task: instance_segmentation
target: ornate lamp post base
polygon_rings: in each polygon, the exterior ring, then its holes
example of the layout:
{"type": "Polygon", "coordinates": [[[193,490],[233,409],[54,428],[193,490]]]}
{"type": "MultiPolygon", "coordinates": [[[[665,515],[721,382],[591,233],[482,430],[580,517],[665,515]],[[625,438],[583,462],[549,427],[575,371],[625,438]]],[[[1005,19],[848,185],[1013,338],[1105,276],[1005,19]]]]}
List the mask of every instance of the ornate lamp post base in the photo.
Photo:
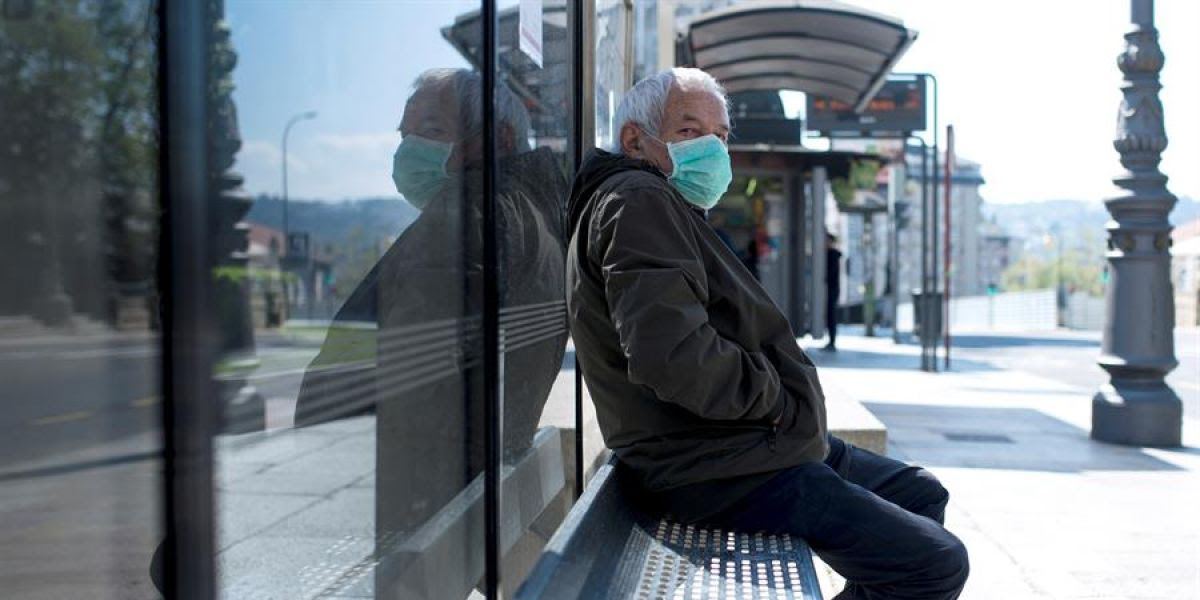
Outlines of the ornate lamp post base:
{"type": "Polygon", "coordinates": [[[1156,380],[1115,382],[1102,386],[1093,399],[1091,437],[1095,440],[1125,445],[1163,447],[1177,447],[1181,445],[1182,402],[1175,392],[1160,379],[1156,380]]]}
{"type": "Polygon", "coordinates": [[[1106,320],[1099,364],[1112,379],[1093,396],[1091,437],[1096,440],[1138,446],[1177,446],[1181,445],[1182,403],[1163,378],[1177,366],[1173,338],[1174,310],[1170,270],[1170,225],[1168,216],[1177,200],[1166,188],[1167,178],[1158,168],[1162,151],[1167,147],[1158,76],[1165,61],[1153,23],[1153,0],[1131,0],[1131,29],[1125,34],[1126,46],[1116,61],[1124,76],[1115,143],[1124,170],[1113,179],[1119,193],[1105,201],[1110,216],[1107,260],[1111,277],[1107,292],[1106,320]]]}

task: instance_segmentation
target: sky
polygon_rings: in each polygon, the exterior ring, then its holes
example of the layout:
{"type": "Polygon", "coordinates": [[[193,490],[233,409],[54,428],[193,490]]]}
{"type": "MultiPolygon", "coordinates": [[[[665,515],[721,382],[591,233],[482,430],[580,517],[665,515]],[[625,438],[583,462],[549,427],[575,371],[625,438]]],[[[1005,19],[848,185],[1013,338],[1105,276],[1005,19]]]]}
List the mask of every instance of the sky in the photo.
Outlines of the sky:
{"type": "MultiPolygon", "coordinates": [[[[981,191],[986,201],[1000,203],[1061,199],[1101,200],[1115,192],[1110,180],[1121,168],[1112,146],[1122,77],[1115,63],[1129,18],[1128,0],[850,0],[855,4],[903,19],[920,37],[896,67],[897,72],[933,72],[940,82],[940,123],[955,125],[958,154],[981,165],[987,183],[981,191]]],[[[328,200],[362,197],[397,197],[390,178],[392,154],[400,137],[395,131],[414,78],[427,67],[466,67],[465,61],[441,38],[440,29],[478,6],[478,2],[447,0],[228,0],[226,9],[239,62],[233,78],[243,143],[235,169],[246,177],[245,188],[250,194],[281,192],[281,134],[289,117],[312,109],[318,118],[294,125],[288,142],[289,191],[292,198],[328,200]]],[[[1166,59],[1161,94],[1170,144],[1161,165],[1173,194],[1200,199],[1200,56],[1200,0],[1158,0],[1156,19],[1166,59]]]]}
{"type": "Polygon", "coordinates": [[[392,157],[400,138],[397,128],[414,80],[427,67],[467,67],[465,60],[441,37],[440,28],[453,22],[456,16],[478,8],[478,2],[446,0],[402,1],[227,0],[226,12],[238,61],[234,74],[234,96],[243,143],[233,168],[245,177],[244,189],[252,195],[281,193],[282,133],[290,117],[310,110],[318,113],[315,119],[298,122],[290,131],[288,143],[289,196],[294,199],[340,200],[349,198],[398,196],[391,179],[392,157]]]}
{"type": "MultiPolygon", "coordinates": [[[[939,114],[942,125],[954,124],[958,155],[979,163],[987,183],[980,191],[987,202],[1003,203],[1058,199],[1101,200],[1115,192],[1110,179],[1122,169],[1113,146],[1122,75],[1115,64],[1129,26],[1129,0],[850,0],[860,6],[900,18],[920,36],[896,67],[897,72],[933,72],[941,85],[939,114]]],[[[1161,76],[1161,95],[1169,144],[1159,168],[1170,178],[1167,188],[1175,194],[1200,200],[1200,48],[1200,0],[1158,0],[1155,18],[1166,60],[1161,76]]]]}

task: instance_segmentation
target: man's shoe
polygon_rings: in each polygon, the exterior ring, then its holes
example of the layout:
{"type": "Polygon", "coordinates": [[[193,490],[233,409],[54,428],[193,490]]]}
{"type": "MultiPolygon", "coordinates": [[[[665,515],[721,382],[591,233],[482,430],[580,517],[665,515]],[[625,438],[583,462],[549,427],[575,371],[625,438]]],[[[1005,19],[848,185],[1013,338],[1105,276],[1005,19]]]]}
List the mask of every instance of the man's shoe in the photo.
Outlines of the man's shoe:
{"type": "Polygon", "coordinates": [[[822,351],[827,352],[837,352],[837,351],[836,347],[832,344],[828,344],[822,348],[822,351]]]}

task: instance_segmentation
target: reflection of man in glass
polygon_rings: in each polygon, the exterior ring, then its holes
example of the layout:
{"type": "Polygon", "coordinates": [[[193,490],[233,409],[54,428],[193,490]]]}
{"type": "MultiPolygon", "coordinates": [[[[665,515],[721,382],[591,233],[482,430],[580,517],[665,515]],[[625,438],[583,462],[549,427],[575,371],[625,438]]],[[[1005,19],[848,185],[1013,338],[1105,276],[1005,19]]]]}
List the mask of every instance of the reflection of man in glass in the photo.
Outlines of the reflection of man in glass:
{"type": "MultiPolygon", "coordinates": [[[[373,410],[377,413],[377,529],[381,535],[409,533],[431,517],[482,472],[484,440],[481,333],[483,259],[482,170],[488,157],[482,145],[482,89],[479,74],[464,70],[434,69],[419,76],[399,126],[403,138],[394,156],[392,176],[398,190],[422,214],[398,238],[341,307],[320,353],[306,374],[296,411],[297,426],[312,425],[373,410]]],[[[564,239],[562,229],[565,180],[553,153],[547,149],[529,149],[530,118],[518,98],[504,86],[496,89],[496,211],[502,309],[511,310],[562,300],[564,239]]],[[[528,449],[552,384],[560,369],[567,335],[561,325],[549,336],[522,335],[519,322],[506,332],[511,345],[504,358],[504,458],[511,463],[528,449]]]]}

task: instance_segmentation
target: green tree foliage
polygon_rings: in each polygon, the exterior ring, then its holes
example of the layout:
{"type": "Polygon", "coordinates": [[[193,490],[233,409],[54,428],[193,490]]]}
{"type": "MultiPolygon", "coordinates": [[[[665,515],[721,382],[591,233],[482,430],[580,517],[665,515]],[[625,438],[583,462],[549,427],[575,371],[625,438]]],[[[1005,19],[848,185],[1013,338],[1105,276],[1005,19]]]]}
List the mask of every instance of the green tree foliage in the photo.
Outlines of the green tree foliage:
{"type": "MultiPolygon", "coordinates": [[[[1055,289],[1059,281],[1059,262],[1055,256],[1044,257],[1026,256],[1008,267],[1002,275],[1003,288],[1008,291],[1055,289]]],[[[1103,278],[1104,264],[1103,257],[1076,250],[1064,251],[1061,262],[1062,281],[1068,293],[1084,292],[1094,296],[1104,295],[1104,282],[1103,278]]]]}
{"type": "Polygon", "coordinates": [[[0,313],[26,313],[50,284],[46,278],[58,277],[78,310],[111,318],[115,296],[124,293],[147,295],[152,289],[158,213],[155,176],[157,118],[155,92],[154,3],[147,0],[56,0],[34,3],[29,18],[0,20],[0,218],[14,235],[0,236],[0,261],[10,281],[30,282],[19,294],[5,294],[0,313]]]}
{"type": "Polygon", "coordinates": [[[881,162],[870,160],[852,161],[846,177],[834,178],[831,182],[832,192],[839,207],[851,206],[855,200],[855,193],[859,190],[876,190],[876,179],[881,168],[881,162]]]}

